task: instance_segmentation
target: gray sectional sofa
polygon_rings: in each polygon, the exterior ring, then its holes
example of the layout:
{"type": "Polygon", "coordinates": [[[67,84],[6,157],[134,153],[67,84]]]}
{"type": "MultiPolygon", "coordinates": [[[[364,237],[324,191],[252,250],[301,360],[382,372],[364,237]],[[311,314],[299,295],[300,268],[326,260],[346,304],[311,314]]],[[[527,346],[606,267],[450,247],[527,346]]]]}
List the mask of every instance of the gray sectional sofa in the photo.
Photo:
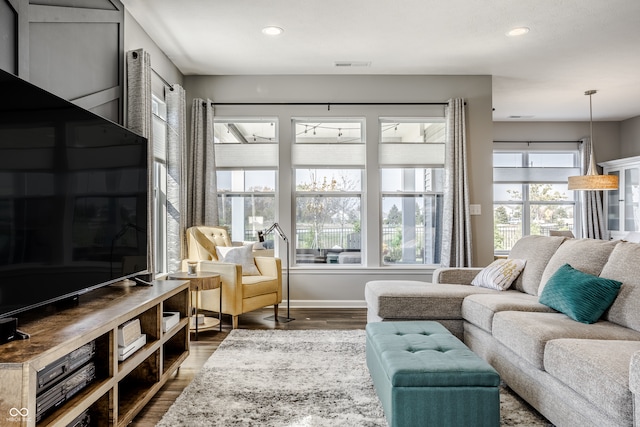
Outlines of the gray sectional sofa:
{"type": "Polygon", "coordinates": [[[508,290],[500,291],[469,285],[481,268],[443,268],[435,271],[431,282],[382,280],[368,282],[365,288],[369,322],[401,320],[438,320],[496,369],[505,383],[554,424],[560,426],[640,426],[640,244],[626,242],[539,236],[528,236],[518,240],[508,257],[526,260],[525,268],[508,290]],[[597,322],[590,324],[581,323],[539,302],[539,295],[550,278],[564,263],[586,273],[619,281],[622,285],[613,303],[597,322]]]}

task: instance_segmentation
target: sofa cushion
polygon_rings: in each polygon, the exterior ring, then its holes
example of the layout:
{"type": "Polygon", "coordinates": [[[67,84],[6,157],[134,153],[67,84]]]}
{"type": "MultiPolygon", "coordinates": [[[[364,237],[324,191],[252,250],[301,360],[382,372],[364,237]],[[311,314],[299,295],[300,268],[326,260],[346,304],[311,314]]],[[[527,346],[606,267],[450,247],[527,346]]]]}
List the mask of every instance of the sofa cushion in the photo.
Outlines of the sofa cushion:
{"type": "Polygon", "coordinates": [[[519,259],[497,259],[478,273],[471,283],[473,285],[501,291],[508,289],[525,267],[526,261],[519,259]]]}
{"type": "Polygon", "coordinates": [[[494,314],[492,332],[495,339],[510,349],[520,357],[538,369],[544,369],[543,363],[544,351],[546,343],[554,339],[565,338],[640,341],[640,332],[605,321],[600,321],[593,324],[584,324],[573,320],[561,313],[543,313],[505,311],[494,314]]]}
{"type": "Polygon", "coordinates": [[[540,284],[541,278],[547,264],[550,259],[567,238],[562,236],[533,236],[524,236],[515,243],[509,254],[509,259],[521,259],[526,260],[526,265],[523,271],[512,286],[514,289],[533,295],[538,295],[538,288],[540,284]]]}
{"type": "Polygon", "coordinates": [[[570,239],[561,245],[549,261],[543,272],[538,291],[538,295],[541,293],[546,283],[557,270],[565,264],[570,264],[573,268],[592,275],[599,276],[611,253],[617,244],[617,241],[611,241],[592,239],[570,239]]]}
{"type": "Polygon", "coordinates": [[[618,281],[588,274],[572,268],[568,263],[558,269],[547,282],[540,295],[539,302],[567,315],[574,320],[584,323],[595,323],[615,299],[622,283],[618,281]]]}
{"type": "Polygon", "coordinates": [[[471,267],[442,267],[434,270],[432,276],[432,283],[466,284],[466,285],[470,284],[475,277],[483,268],[471,267]]]}
{"type": "Polygon", "coordinates": [[[464,320],[488,332],[491,332],[494,313],[504,311],[547,312],[551,313],[556,311],[538,302],[538,297],[514,290],[509,290],[498,294],[479,294],[471,295],[465,298],[462,305],[462,315],[464,320]]]}
{"type": "Polygon", "coordinates": [[[640,351],[633,353],[630,364],[629,385],[631,392],[637,395],[640,394],[640,351]]]}
{"type": "Polygon", "coordinates": [[[638,269],[640,265],[640,244],[627,242],[620,242],[615,248],[601,272],[601,276],[620,281],[622,285],[618,295],[608,312],[605,313],[604,318],[614,323],[640,331],[640,274],[638,274],[638,269]]]}
{"type": "Polygon", "coordinates": [[[581,395],[607,415],[619,425],[633,425],[632,395],[629,386],[629,364],[634,353],[640,350],[640,341],[627,341],[559,339],[547,342],[544,354],[544,367],[547,372],[581,395]]]}
{"type": "Polygon", "coordinates": [[[468,285],[446,284],[436,284],[418,281],[398,280],[380,280],[368,282],[365,287],[365,297],[368,309],[375,311],[382,319],[422,319],[427,320],[450,319],[462,319],[461,308],[463,299],[468,295],[480,293],[498,293],[498,291],[468,285]]]}

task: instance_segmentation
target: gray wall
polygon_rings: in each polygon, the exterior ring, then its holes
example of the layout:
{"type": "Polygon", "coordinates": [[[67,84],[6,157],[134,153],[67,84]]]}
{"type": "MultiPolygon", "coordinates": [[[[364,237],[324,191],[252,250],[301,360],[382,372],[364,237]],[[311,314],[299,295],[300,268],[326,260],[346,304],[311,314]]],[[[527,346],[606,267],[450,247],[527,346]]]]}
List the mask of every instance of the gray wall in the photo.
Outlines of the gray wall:
{"type": "Polygon", "coordinates": [[[640,155],[640,116],[621,122],[621,148],[620,157],[631,157],[640,155]]]}
{"type": "Polygon", "coordinates": [[[7,0],[0,0],[0,68],[13,74],[17,74],[17,63],[18,19],[18,15],[15,4],[11,1],[7,0]]]}
{"type": "MultiPolygon", "coordinates": [[[[590,135],[589,122],[584,122],[494,122],[493,127],[494,140],[499,141],[577,141],[590,135]]],[[[620,122],[593,122],[593,134],[595,153],[597,162],[607,161],[621,157],[621,130],[620,122]]]]}
{"type": "Polygon", "coordinates": [[[182,74],[142,29],[118,0],[0,0],[0,68],[18,75],[24,79],[113,121],[123,124],[125,63],[124,51],[143,48],[151,54],[152,67],[155,72],[152,78],[153,92],[163,98],[165,82],[183,84],[182,74]]]}
{"type": "Polygon", "coordinates": [[[117,0],[94,0],[90,2],[75,0],[0,0],[0,37],[2,41],[0,45],[0,67],[46,90],[116,122],[122,123],[123,66],[122,51],[123,16],[124,6],[117,0]]]}
{"type": "MultiPolygon", "coordinates": [[[[492,85],[490,76],[431,76],[282,75],[278,76],[185,76],[188,106],[194,97],[211,99],[216,102],[441,102],[453,97],[463,97],[467,102],[467,113],[471,203],[482,205],[482,215],[472,217],[474,252],[474,265],[487,265],[493,260],[492,177],[491,163],[492,143],[492,85]]],[[[299,267],[291,273],[291,297],[297,305],[331,306],[362,304],[365,281],[377,278],[391,278],[417,280],[430,280],[431,270],[426,268],[379,267],[380,245],[376,231],[381,223],[378,197],[367,198],[367,226],[369,230],[365,244],[369,257],[366,268],[343,269],[299,267]]],[[[377,135],[376,127],[380,116],[398,116],[419,117],[425,115],[424,108],[413,106],[393,107],[371,106],[332,106],[330,112],[323,106],[215,106],[216,116],[279,116],[281,160],[279,179],[279,220],[285,230],[292,231],[291,216],[293,211],[291,193],[290,161],[291,143],[291,117],[309,116],[348,117],[367,117],[368,135],[377,135]]],[[[368,174],[367,189],[378,195],[379,178],[375,172],[368,174]]],[[[370,144],[367,156],[377,156],[377,144],[370,144]]]]}

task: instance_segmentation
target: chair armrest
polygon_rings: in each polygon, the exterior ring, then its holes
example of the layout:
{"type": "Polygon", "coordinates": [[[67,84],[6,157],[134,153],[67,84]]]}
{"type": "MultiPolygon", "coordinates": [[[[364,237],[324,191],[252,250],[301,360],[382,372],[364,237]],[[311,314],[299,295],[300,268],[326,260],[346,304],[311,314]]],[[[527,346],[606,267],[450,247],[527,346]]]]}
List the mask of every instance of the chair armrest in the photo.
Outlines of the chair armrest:
{"type": "Polygon", "coordinates": [[[636,395],[636,403],[640,397],[640,351],[636,351],[632,356],[630,363],[629,372],[629,385],[630,391],[636,395]]]}
{"type": "Polygon", "coordinates": [[[436,284],[440,283],[455,284],[461,284],[470,285],[475,276],[482,270],[482,268],[466,267],[460,268],[441,268],[437,269],[433,272],[432,283],[436,284]]]}
{"type": "Polygon", "coordinates": [[[261,275],[271,277],[276,277],[281,276],[282,272],[281,263],[281,259],[279,258],[264,256],[255,256],[254,259],[257,267],[261,275]]]}
{"type": "Polygon", "coordinates": [[[182,267],[183,271],[187,271],[187,262],[192,261],[198,262],[197,271],[217,273],[220,274],[220,279],[226,295],[236,295],[235,300],[240,302],[240,305],[243,297],[242,276],[242,269],[241,265],[233,263],[228,263],[216,261],[198,260],[183,260],[182,267]]]}

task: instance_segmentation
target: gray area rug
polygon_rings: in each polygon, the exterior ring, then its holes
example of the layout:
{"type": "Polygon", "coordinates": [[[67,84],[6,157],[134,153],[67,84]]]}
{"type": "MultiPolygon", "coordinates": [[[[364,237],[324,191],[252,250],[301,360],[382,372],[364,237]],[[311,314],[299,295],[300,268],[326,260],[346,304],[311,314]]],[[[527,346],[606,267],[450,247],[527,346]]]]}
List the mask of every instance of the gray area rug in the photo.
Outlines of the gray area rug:
{"type": "MultiPolygon", "coordinates": [[[[314,330],[297,331],[277,330],[233,330],[205,364],[200,372],[177,399],[157,425],[163,427],[188,426],[331,427],[340,426],[388,426],[374,388],[365,361],[365,330],[332,331],[314,330]]],[[[501,410],[502,426],[549,426],[548,422],[503,386],[501,393],[501,410]]]]}

